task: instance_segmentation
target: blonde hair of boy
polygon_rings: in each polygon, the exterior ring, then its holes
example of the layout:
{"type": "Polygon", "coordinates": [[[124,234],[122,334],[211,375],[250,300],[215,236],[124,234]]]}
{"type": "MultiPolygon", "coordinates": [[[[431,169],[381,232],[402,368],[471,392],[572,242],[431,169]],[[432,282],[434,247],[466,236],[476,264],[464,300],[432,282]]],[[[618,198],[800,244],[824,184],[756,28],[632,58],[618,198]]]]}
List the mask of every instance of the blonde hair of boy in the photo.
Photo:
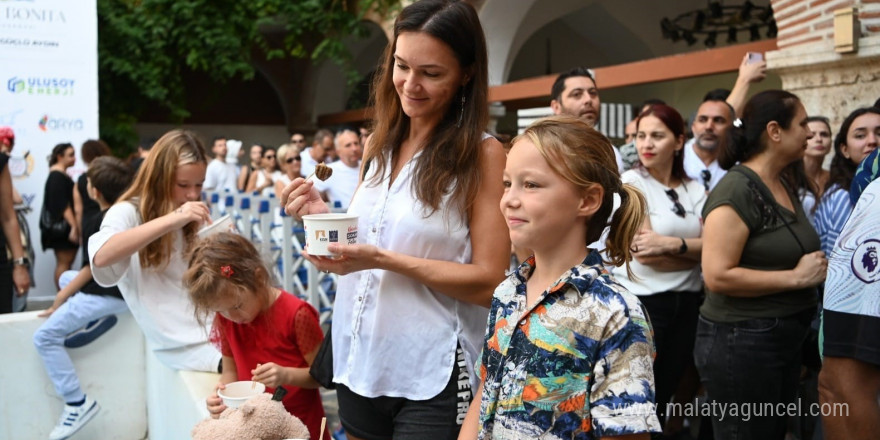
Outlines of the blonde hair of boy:
{"type": "Polygon", "coordinates": [[[617,266],[625,264],[628,276],[633,277],[630,267],[632,256],[631,246],[646,217],[646,201],[640,191],[631,185],[622,183],[610,141],[584,121],[567,115],[559,115],[538,120],[528,127],[523,133],[512,140],[511,144],[526,137],[537,149],[554,171],[578,188],[584,190],[598,184],[604,191],[602,206],[587,222],[587,234],[585,238],[585,245],[599,240],[605,227],[610,226],[606,247],[607,263],[617,266]],[[606,221],[613,210],[614,194],[619,194],[621,204],[612,217],[610,223],[606,221]]]}

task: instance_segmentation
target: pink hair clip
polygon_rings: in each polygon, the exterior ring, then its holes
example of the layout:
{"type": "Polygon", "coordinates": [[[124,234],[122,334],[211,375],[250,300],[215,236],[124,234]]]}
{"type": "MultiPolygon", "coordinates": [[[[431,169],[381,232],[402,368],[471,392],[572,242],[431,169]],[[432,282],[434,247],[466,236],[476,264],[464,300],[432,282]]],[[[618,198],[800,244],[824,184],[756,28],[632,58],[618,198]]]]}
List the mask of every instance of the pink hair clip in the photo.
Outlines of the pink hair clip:
{"type": "Polygon", "coordinates": [[[231,278],[232,275],[234,275],[234,271],[230,265],[225,265],[220,267],[220,274],[227,278],[231,278]]]}

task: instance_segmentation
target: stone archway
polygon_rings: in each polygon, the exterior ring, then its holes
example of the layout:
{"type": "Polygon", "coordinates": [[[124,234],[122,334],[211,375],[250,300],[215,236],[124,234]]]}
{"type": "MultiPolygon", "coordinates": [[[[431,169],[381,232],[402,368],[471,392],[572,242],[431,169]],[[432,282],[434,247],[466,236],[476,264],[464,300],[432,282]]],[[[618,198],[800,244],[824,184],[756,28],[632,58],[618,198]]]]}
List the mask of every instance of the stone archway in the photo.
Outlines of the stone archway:
{"type": "MultiPolygon", "coordinates": [[[[369,84],[358,84],[353,87],[348,86],[341,69],[336,65],[330,62],[325,62],[315,67],[315,78],[313,86],[314,94],[314,100],[312,104],[312,115],[318,115],[337,112],[341,109],[345,109],[351,96],[357,87],[369,87],[369,84]]],[[[374,21],[369,20],[367,24],[370,34],[367,38],[351,41],[348,45],[349,50],[354,56],[353,64],[360,79],[368,78],[370,73],[376,69],[388,41],[385,31],[374,21]]]]}

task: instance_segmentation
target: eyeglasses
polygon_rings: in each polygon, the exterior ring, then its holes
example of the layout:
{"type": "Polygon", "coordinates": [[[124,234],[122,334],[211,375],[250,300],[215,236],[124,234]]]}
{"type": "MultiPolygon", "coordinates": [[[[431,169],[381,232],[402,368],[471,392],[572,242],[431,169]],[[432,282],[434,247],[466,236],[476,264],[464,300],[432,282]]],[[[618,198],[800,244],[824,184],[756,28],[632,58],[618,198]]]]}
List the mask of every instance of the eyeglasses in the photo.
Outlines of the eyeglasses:
{"type": "Polygon", "coordinates": [[[712,177],[711,172],[707,169],[705,169],[700,172],[701,179],[703,180],[703,184],[707,193],[710,189],[710,182],[712,177]]]}
{"type": "Polygon", "coordinates": [[[286,163],[290,164],[291,163],[294,161],[301,161],[301,157],[297,156],[295,156],[286,159],[286,163]]]}
{"type": "Polygon", "coordinates": [[[673,189],[669,189],[665,191],[665,192],[668,197],[673,203],[672,211],[678,216],[684,218],[686,215],[686,211],[682,204],[679,201],[678,193],[673,189]]]}

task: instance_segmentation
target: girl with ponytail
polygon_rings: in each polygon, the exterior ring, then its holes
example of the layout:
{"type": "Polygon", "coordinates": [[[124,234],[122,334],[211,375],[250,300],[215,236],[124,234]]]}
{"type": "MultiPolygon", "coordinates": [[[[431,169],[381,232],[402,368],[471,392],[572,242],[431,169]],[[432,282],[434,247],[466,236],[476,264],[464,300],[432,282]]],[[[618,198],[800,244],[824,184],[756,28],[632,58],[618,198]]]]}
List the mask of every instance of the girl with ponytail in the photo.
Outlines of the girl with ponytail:
{"type": "Polygon", "coordinates": [[[649,432],[659,432],[659,422],[653,408],[654,380],[651,365],[654,353],[651,329],[641,303],[606,271],[600,253],[586,246],[600,238],[617,196],[621,205],[612,218],[606,249],[612,264],[628,266],[633,257],[631,249],[633,238],[645,220],[645,199],[635,187],[622,184],[610,142],[585,122],[568,116],[557,116],[537,121],[513,141],[504,172],[504,194],[500,203],[514,246],[532,249],[535,253],[495,289],[479,369],[481,384],[465,420],[459,439],[492,438],[517,438],[552,432],[555,438],[594,438],[635,434],[647,440],[649,432]],[[627,412],[614,411],[626,406],[627,412]]]}

